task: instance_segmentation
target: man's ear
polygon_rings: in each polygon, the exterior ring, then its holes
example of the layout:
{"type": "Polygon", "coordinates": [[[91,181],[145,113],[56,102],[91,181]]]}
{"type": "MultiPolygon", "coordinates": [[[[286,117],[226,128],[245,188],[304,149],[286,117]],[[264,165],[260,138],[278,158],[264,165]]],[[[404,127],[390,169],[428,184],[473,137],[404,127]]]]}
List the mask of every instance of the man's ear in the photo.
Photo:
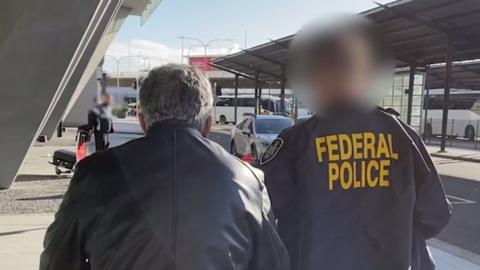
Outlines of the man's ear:
{"type": "Polygon", "coordinates": [[[203,127],[202,133],[201,133],[203,137],[207,137],[211,130],[213,123],[213,119],[211,115],[210,114],[205,123],[204,129],[203,127]]]}
{"type": "Polygon", "coordinates": [[[141,129],[143,130],[144,134],[147,134],[148,130],[148,126],[147,126],[145,121],[144,114],[140,111],[138,112],[137,113],[138,118],[140,125],[141,129]]]}

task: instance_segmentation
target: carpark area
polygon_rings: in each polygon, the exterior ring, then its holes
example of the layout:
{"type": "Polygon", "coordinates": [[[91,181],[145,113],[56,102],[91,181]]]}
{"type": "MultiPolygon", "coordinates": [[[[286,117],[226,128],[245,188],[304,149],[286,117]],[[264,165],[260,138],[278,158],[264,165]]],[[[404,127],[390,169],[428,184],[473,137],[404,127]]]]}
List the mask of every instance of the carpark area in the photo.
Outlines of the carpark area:
{"type": "MultiPolygon", "coordinates": [[[[46,143],[35,143],[24,162],[16,180],[10,189],[0,191],[0,246],[9,246],[14,248],[0,250],[0,269],[36,269],[38,265],[38,257],[42,249],[41,243],[46,229],[53,219],[53,215],[60,203],[71,178],[71,174],[56,175],[53,166],[48,164],[49,156],[57,149],[75,149],[75,130],[68,129],[62,138],[55,138],[46,143]]],[[[435,162],[440,173],[448,195],[454,207],[454,214],[450,224],[437,238],[430,241],[431,249],[439,270],[480,270],[480,236],[478,232],[480,217],[480,177],[477,173],[480,169],[480,163],[436,157],[435,162]]],[[[126,132],[113,134],[111,142],[113,146],[120,144],[141,135],[135,121],[124,121],[116,125],[126,132]]],[[[214,140],[228,150],[230,145],[230,133],[233,125],[217,125],[210,135],[210,139],[214,140]]],[[[431,153],[437,151],[438,147],[431,147],[431,153]]],[[[457,152],[451,151],[458,154],[463,152],[457,152]]]]}

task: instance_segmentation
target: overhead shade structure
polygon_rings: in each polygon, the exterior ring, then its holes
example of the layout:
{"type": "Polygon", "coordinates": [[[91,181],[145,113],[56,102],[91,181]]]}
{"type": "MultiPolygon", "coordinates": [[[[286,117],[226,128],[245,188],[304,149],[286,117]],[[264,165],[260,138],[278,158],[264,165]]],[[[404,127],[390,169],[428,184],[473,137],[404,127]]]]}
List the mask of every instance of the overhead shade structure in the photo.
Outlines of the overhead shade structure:
{"type": "Polygon", "coordinates": [[[444,106],[442,116],[441,143],[440,151],[445,151],[448,116],[448,109],[450,90],[454,83],[461,84],[461,80],[452,79],[453,67],[452,62],[472,60],[480,58],[480,40],[478,34],[480,30],[480,23],[478,19],[480,15],[480,9],[479,2],[475,0],[438,0],[436,1],[398,1],[385,5],[378,4],[378,8],[362,13],[376,23],[380,31],[384,33],[386,41],[391,48],[399,67],[426,67],[432,64],[445,63],[443,80],[444,96],[444,106]]]}
{"type": "MultiPolygon", "coordinates": [[[[403,68],[407,67],[413,70],[435,64],[446,63],[444,67],[443,86],[445,90],[445,104],[447,104],[450,87],[463,83],[468,86],[471,79],[466,77],[450,78],[457,68],[451,63],[462,61],[480,59],[480,5],[478,0],[442,0],[428,1],[400,0],[385,5],[379,4],[377,8],[360,13],[374,22],[376,26],[384,35],[386,43],[390,46],[396,61],[396,67],[403,68]]],[[[216,60],[214,64],[236,72],[240,72],[252,77],[259,71],[259,79],[267,81],[285,81],[285,69],[289,44],[294,36],[290,35],[216,60]]],[[[445,150],[445,132],[446,124],[443,125],[441,150],[445,150]]],[[[443,118],[445,124],[448,117],[447,106],[445,106],[443,118]]],[[[410,76],[414,76],[415,72],[410,72],[410,76]]],[[[410,93],[414,90],[409,88],[410,93]]]]}
{"type": "Polygon", "coordinates": [[[286,64],[289,45],[294,35],[292,35],[276,40],[245,50],[238,52],[238,53],[215,59],[214,63],[223,67],[229,69],[254,77],[257,71],[259,72],[259,79],[265,81],[274,82],[278,82],[285,76],[282,73],[282,69],[286,64]]]}
{"type": "MultiPolygon", "coordinates": [[[[460,61],[471,60],[480,58],[480,5],[478,0],[447,0],[421,1],[404,0],[393,2],[387,5],[383,5],[360,14],[372,20],[384,35],[387,42],[391,47],[396,60],[396,67],[407,67],[411,66],[424,67],[431,64],[445,63],[445,55],[448,45],[448,40],[450,39],[453,52],[452,61],[460,61]]],[[[294,35],[291,35],[275,40],[217,59],[212,63],[254,77],[257,69],[260,73],[259,79],[267,81],[279,81],[282,76],[282,65],[286,64],[289,45],[294,35]]]]}
{"type": "MultiPolygon", "coordinates": [[[[452,67],[451,76],[451,88],[461,89],[476,90],[480,90],[480,61],[469,61],[471,62],[454,63],[452,67]]],[[[429,89],[441,89],[445,88],[445,65],[438,65],[434,66],[431,66],[429,70],[429,75],[425,82],[425,87],[429,89]]]]}
{"type": "Polygon", "coordinates": [[[78,86],[84,84],[89,79],[121,23],[127,15],[136,14],[140,15],[151,0],[46,0],[40,1],[17,0],[13,1],[3,1],[0,11],[0,76],[3,86],[0,92],[0,106],[3,112],[0,116],[1,135],[0,150],[0,189],[10,187],[30,147],[44,128],[55,127],[58,123],[69,102],[76,93],[84,88],[78,86]]]}
{"type": "Polygon", "coordinates": [[[451,0],[417,1],[395,1],[387,5],[381,5],[377,8],[361,13],[373,21],[385,36],[387,43],[391,46],[393,54],[397,60],[397,66],[424,66],[435,63],[444,63],[449,39],[453,52],[452,61],[460,61],[476,59],[480,57],[480,38],[478,34],[480,30],[480,6],[478,0],[451,0]]]}

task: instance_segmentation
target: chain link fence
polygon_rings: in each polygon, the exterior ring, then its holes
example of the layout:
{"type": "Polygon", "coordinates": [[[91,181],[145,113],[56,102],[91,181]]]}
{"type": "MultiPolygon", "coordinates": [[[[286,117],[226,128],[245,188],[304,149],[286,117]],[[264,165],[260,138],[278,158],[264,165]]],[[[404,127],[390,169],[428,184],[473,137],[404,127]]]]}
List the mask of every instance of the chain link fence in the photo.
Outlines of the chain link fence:
{"type": "MultiPolygon", "coordinates": [[[[480,148],[479,137],[480,120],[451,119],[447,120],[447,128],[446,132],[447,138],[447,144],[451,146],[465,147],[474,148],[480,148]]],[[[442,120],[429,118],[426,122],[424,126],[423,133],[426,143],[435,145],[440,143],[441,136],[442,120]]]]}

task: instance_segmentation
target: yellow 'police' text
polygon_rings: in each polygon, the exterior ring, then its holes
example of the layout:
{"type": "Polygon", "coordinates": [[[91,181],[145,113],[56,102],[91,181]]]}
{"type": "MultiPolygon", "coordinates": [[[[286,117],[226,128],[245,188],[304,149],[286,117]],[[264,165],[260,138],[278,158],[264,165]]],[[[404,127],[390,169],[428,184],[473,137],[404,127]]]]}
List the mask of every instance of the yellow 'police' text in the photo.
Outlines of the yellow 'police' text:
{"type": "Polygon", "coordinates": [[[394,151],[392,135],[384,133],[362,132],[363,133],[341,134],[335,134],[316,138],[315,141],[318,163],[328,162],[329,191],[339,188],[345,190],[367,188],[385,188],[390,186],[390,168],[392,161],[398,159],[398,153],[394,151]]]}

